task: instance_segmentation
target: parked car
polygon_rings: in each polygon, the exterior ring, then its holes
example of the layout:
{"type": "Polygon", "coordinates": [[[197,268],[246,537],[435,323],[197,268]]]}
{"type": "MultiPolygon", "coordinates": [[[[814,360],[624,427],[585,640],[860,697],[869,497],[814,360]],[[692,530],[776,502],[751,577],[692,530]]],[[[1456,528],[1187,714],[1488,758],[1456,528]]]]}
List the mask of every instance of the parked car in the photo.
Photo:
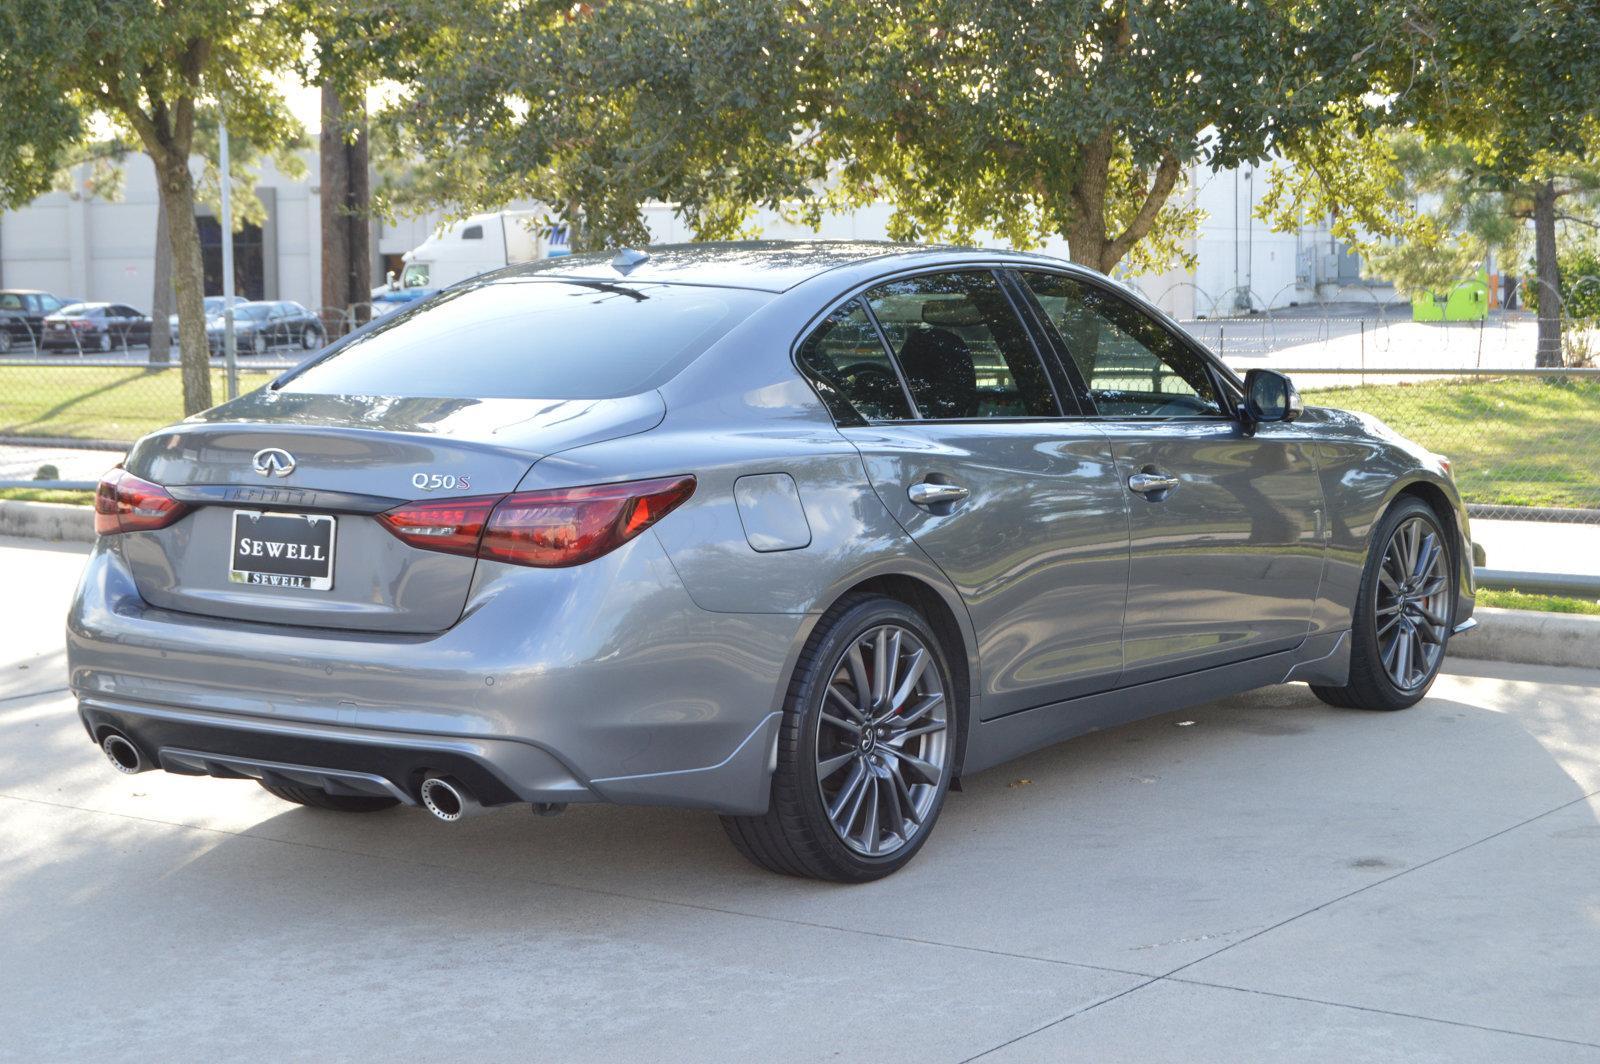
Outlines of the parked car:
{"type": "Polygon", "coordinates": [[[42,330],[45,317],[63,308],[68,303],[51,294],[36,290],[13,289],[0,291],[0,355],[9,353],[16,347],[37,346],[42,330]]]}
{"type": "Polygon", "coordinates": [[[45,317],[42,332],[42,350],[64,349],[88,352],[109,353],[116,349],[149,344],[152,323],[149,317],[126,305],[111,303],[96,302],[71,304],[45,317]]]}
{"type": "MultiPolygon", "coordinates": [[[[325,342],[325,329],[315,314],[295,301],[260,301],[239,304],[233,309],[236,351],[241,354],[263,355],[278,347],[293,346],[305,351],[314,351],[325,342]]],[[[213,355],[223,354],[225,323],[220,314],[210,319],[207,326],[208,342],[213,355]]]]}
{"type": "Polygon", "coordinates": [[[68,620],[68,672],[88,734],[118,769],[252,778],[286,801],[349,812],[419,805],[443,822],[514,803],[550,812],[581,801],[713,809],[745,856],[774,871],[846,881],[874,880],[904,865],[928,839],[954,781],[1053,742],[1263,685],[1302,680],[1333,706],[1402,710],[1427,694],[1451,637],[1474,624],[1469,524],[1446,462],[1365,415],[1305,407],[1286,376],[1256,369],[1241,378],[1147,302],[1097,273],[1040,255],[882,245],[756,243],[682,246],[544,261],[460,284],[411,312],[363,328],[264,388],[143,438],[98,489],[96,544],[68,620]]]}
{"type": "MultiPolygon", "coordinates": [[[[225,308],[228,304],[226,298],[222,296],[208,296],[203,298],[203,304],[205,316],[207,322],[222,315],[225,308]]],[[[170,338],[173,343],[178,342],[178,315],[174,313],[169,315],[168,321],[170,338]]],[[[250,302],[247,298],[240,296],[234,296],[231,303],[236,307],[250,302]]]]}

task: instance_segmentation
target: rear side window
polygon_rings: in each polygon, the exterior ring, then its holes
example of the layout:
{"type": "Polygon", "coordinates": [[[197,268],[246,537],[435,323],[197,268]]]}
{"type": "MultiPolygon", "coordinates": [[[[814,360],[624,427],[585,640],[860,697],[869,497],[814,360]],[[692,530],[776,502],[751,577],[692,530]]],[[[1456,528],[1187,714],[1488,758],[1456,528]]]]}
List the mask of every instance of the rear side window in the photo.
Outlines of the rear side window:
{"type": "Polygon", "coordinates": [[[648,390],[666,382],[772,296],[764,292],[667,284],[635,284],[567,279],[512,279],[453,288],[388,319],[292,377],[281,389],[290,392],[453,398],[612,398],[648,390]]]}
{"type": "Polygon", "coordinates": [[[867,303],[890,344],[921,416],[931,419],[1059,417],[1054,395],[1038,355],[997,280],[987,270],[921,275],[885,284],[867,293],[867,303]]]}
{"type": "Polygon", "coordinates": [[[900,379],[860,301],[856,299],[834,311],[802,344],[797,359],[838,422],[910,420],[912,416],[900,379]]]}

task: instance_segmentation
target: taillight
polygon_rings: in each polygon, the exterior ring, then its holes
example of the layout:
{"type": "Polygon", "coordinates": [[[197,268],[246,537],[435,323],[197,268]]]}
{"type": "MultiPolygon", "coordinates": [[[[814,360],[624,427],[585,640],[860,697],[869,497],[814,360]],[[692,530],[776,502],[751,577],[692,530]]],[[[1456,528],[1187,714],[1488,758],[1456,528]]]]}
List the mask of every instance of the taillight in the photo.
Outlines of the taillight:
{"type": "Polygon", "coordinates": [[[406,543],[425,549],[470,556],[475,555],[485,526],[491,513],[503,496],[488,496],[424,501],[405,505],[378,515],[377,519],[386,529],[406,543]]]}
{"type": "Polygon", "coordinates": [[[534,567],[571,567],[600,557],[640,534],[693,495],[696,483],[693,475],[635,482],[515,493],[506,496],[438,500],[409,504],[379,515],[380,524],[412,546],[534,567]]]}
{"type": "Polygon", "coordinates": [[[172,524],[189,512],[189,506],[173,498],[164,488],[118,468],[110,471],[102,477],[97,487],[95,501],[95,526],[97,534],[103,535],[160,529],[172,524]]]}

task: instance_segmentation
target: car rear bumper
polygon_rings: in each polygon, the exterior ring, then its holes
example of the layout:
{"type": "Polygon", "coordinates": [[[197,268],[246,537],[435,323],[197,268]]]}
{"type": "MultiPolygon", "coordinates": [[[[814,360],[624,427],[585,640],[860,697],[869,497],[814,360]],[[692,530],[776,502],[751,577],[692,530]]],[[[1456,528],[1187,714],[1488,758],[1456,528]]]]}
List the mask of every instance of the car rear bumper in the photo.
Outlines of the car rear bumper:
{"type": "Polygon", "coordinates": [[[485,804],[603,801],[700,807],[728,813],[760,813],[767,804],[783,684],[808,619],[801,615],[712,614],[695,607],[651,534],[589,565],[566,570],[530,570],[484,562],[463,618],[446,632],[421,636],[238,622],[152,608],[140,598],[113,538],[100,541],[91,557],[68,621],[68,674],[85,723],[97,743],[112,729],[126,735],[152,765],[178,772],[250,776],[227,759],[379,777],[413,802],[423,776],[434,772],[459,778],[485,804]]]}

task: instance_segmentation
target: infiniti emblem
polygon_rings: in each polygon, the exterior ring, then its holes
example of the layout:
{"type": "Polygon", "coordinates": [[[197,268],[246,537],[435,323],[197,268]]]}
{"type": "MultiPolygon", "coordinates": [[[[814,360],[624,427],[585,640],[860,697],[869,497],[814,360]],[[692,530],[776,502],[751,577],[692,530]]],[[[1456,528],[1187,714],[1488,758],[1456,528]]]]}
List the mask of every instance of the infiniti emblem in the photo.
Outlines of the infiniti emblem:
{"type": "Polygon", "coordinates": [[[296,468],[296,459],[288,452],[280,448],[265,448],[253,454],[252,463],[254,471],[264,476],[286,477],[296,468]]]}

